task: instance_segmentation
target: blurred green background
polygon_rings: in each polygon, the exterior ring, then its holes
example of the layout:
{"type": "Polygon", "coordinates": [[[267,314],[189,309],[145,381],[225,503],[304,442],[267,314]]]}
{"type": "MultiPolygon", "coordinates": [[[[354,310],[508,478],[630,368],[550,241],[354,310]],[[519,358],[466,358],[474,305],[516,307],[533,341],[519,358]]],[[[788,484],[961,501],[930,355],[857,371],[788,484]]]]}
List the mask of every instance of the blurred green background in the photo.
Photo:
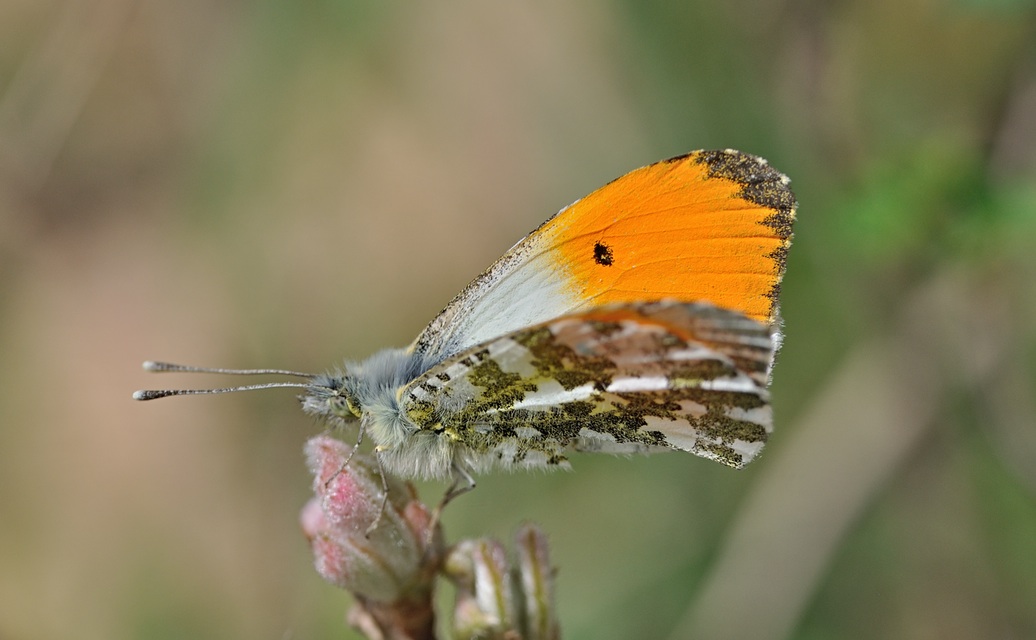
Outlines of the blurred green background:
{"type": "MultiPolygon", "coordinates": [[[[551,535],[563,632],[569,638],[1036,638],[1036,4],[1031,0],[884,0],[686,3],[647,0],[425,3],[310,1],[1,0],[0,16],[0,638],[353,638],[342,624],[349,598],[317,577],[296,518],[310,491],[301,445],[322,428],[300,413],[290,390],[137,404],[128,398],[134,388],[220,384],[218,378],[145,376],[138,364],[149,357],[207,365],[317,370],[409,341],[464,284],[551,213],[629,169],[696,148],[733,147],[764,156],[793,179],[801,208],[783,296],[787,339],[774,380],[777,430],[762,460],[740,473],[679,453],[632,460],[577,456],[574,473],[490,475],[444,514],[448,538],[489,534],[508,540],[520,520],[535,520],[551,535]]],[[[443,487],[428,483],[423,494],[434,502],[443,487]]]]}

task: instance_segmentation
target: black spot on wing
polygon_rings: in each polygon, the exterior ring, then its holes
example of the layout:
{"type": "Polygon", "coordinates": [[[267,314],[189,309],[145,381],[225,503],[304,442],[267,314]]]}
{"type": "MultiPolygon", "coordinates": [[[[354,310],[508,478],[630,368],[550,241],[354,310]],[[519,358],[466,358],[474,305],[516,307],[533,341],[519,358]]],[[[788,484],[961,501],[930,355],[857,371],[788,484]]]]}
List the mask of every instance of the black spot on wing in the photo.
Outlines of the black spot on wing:
{"type": "Polygon", "coordinates": [[[594,261],[598,264],[604,266],[612,266],[614,261],[614,256],[611,247],[599,241],[595,243],[593,252],[594,256],[594,261]]]}

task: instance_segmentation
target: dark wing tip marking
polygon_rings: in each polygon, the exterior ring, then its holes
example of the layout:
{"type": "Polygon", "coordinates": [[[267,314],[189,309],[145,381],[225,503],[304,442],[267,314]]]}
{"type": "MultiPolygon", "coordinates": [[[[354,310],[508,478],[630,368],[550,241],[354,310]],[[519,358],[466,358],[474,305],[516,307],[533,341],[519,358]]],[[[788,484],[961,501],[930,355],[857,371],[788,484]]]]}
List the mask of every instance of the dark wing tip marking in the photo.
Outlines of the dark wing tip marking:
{"type": "Polygon", "coordinates": [[[696,161],[708,166],[711,176],[718,176],[738,183],[742,187],[741,198],[765,208],[770,209],[775,213],[765,219],[764,223],[783,239],[791,236],[797,202],[789,186],[790,181],[786,176],[769,165],[767,161],[757,156],[733,150],[711,150],[698,152],[696,161]]]}
{"type": "Polygon", "coordinates": [[[790,245],[797,206],[797,201],[789,186],[790,180],[783,174],[775,169],[763,158],[738,151],[729,149],[696,152],[696,161],[708,167],[710,176],[717,176],[733,181],[741,186],[740,198],[773,212],[760,222],[772,231],[782,241],[781,245],[766,257],[773,260],[777,280],[766,295],[771,302],[771,316],[776,312],[780,290],[780,281],[785,271],[788,250],[790,245]]]}

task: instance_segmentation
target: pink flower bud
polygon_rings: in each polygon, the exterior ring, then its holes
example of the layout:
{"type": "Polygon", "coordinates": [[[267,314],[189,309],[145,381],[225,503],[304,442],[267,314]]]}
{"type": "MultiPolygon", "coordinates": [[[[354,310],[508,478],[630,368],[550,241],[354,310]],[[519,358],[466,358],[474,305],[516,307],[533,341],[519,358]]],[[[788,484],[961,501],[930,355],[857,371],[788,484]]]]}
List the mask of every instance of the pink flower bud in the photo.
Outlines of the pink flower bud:
{"type": "Polygon", "coordinates": [[[306,446],[307,459],[314,478],[315,497],[304,508],[300,517],[303,530],[311,544],[318,573],[328,581],[367,601],[390,603],[430,594],[439,555],[440,536],[429,529],[431,519],[410,486],[390,477],[383,478],[375,460],[358,453],[349,458],[351,450],[349,446],[327,435],[321,435],[310,440],[306,446]],[[388,496],[382,513],[384,494],[383,484],[387,480],[388,496]],[[428,549],[429,540],[434,546],[428,549]]]}

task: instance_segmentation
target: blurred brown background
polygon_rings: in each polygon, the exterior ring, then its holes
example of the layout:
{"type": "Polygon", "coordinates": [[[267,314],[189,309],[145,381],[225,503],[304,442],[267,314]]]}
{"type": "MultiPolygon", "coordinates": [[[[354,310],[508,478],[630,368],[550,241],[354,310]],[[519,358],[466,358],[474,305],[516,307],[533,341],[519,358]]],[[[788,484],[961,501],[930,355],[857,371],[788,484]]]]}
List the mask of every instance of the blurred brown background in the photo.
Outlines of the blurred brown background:
{"type": "MultiPolygon", "coordinates": [[[[1,0],[0,13],[0,638],[342,638],[347,597],[316,576],[296,518],[309,492],[301,444],[322,428],[300,413],[290,391],[136,404],[128,397],[134,388],[220,384],[210,377],[146,376],[138,363],[151,358],[220,366],[320,369],[409,341],[470,278],[557,209],[636,166],[698,148],[732,147],[762,155],[791,177],[802,206],[784,294],[787,340],[774,381],[777,431],[763,459],[741,473],[678,453],[634,460],[576,457],[574,473],[489,476],[445,513],[448,536],[509,535],[523,518],[539,522],[552,537],[562,628],[568,638],[1036,638],[1036,4],[1030,0],[891,0],[683,3],[644,1],[369,3],[334,0],[289,1],[1,0]]],[[[433,502],[443,487],[422,487],[433,502]]]]}

